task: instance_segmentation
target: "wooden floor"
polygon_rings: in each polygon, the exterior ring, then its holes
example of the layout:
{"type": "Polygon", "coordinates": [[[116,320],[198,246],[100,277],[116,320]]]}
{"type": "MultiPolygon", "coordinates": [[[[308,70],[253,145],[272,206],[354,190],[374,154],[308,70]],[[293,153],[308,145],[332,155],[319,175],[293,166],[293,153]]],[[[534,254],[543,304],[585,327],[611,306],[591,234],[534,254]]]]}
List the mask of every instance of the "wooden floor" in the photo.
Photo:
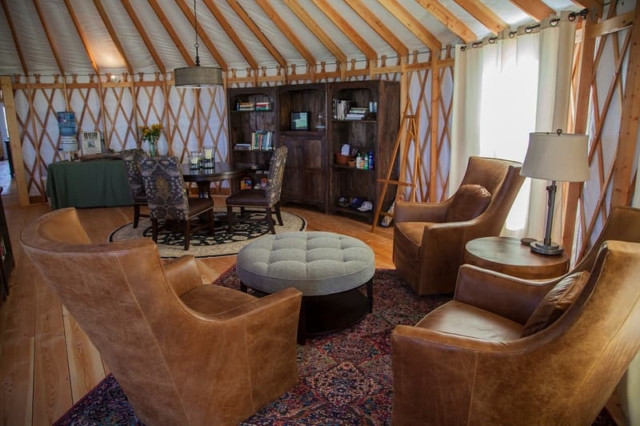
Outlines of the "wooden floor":
{"type": "MultiPolygon", "coordinates": [[[[17,265],[10,279],[10,295],[0,308],[0,424],[9,426],[50,425],[109,373],[97,351],[49,288],[42,281],[24,254],[19,242],[20,234],[24,226],[51,209],[47,204],[38,204],[23,208],[19,206],[15,186],[10,180],[2,177],[3,162],[0,162],[0,185],[5,188],[3,199],[17,265]]],[[[284,208],[301,215],[308,221],[308,231],[322,230],[345,234],[361,239],[374,248],[377,268],[391,268],[392,230],[378,227],[374,233],[370,232],[370,225],[339,216],[332,216],[306,209],[284,208]]],[[[106,242],[111,231],[132,220],[132,208],[79,209],[79,215],[94,242],[106,242]]],[[[235,255],[205,260],[219,275],[235,264],[235,255]]],[[[617,399],[613,396],[607,408],[622,425],[617,399]]]]}
{"type": "MultiPolygon", "coordinates": [[[[38,204],[23,208],[19,206],[15,185],[0,178],[0,185],[5,187],[3,198],[16,264],[10,280],[10,295],[0,308],[0,424],[9,426],[26,425],[50,425],[109,373],[99,354],[50,289],[44,284],[23,252],[19,240],[20,234],[24,226],[51,209],[47,204],[38,204]]],[[[375,233],[370,232],[370,225],[338,216],[327,215],[311,210],[284,207],[286,211],[296,212],[308,221],[307,231],[319,230],[335,232],[359,238],[369,244],[375,251],[377,268],[394,268],[391,261],[392,229],[377,228],[375,233]]],[[[132,208],[79,209],[79,215],[93,242],[105,242],[112,231],[122,225],[132,221],[132,208]]],[[[235,264],[235,256],[204,259],[219,275],[235,264]]]]}

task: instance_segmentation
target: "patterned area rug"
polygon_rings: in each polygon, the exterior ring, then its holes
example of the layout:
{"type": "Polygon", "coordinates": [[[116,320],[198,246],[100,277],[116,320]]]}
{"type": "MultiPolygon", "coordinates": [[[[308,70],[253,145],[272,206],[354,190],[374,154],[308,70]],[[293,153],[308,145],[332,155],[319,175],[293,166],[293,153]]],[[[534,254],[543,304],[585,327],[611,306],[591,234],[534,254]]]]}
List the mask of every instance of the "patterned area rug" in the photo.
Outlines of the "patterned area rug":
{"type": "MultiPolygon", "coordinates": [[[[396,324],[416,324],[425,314],[450,299],[443,296],[417,297],[397,276],[395,270],[378,269],[374,277],[374,311],[353,327],[336,334],[309,339],[305,346],[298,346],[297,358],[299,373],[299,384],[241,424],[246,425],[386,425],[390,424],[392,404],[392,379],[390,347],[390,334],[396,324]]],[[[128,402],[126,396],[113,376],[109,375],[53,425],[141,425],[128,402]]],[[[218,279],[217,284],[239,289],[239,281],[233,267],[218,279]]],[[[616,426],[607,411],[603,410],[594,424],[598,426],[616,426]]]]}
{"type": "MultiPolygon", "coordinates": [[[[245,245],[252,240],[269,232],[266,222],[250,222],[234,224],[232,233],[227,232],[226,211],[216,210],[215,214],[217,218],[214,235],[209,235],[206,229],[192,235],[190,242],[190,250],[184,251],[184,236],[182,232],[174,232],[161,221],[158,239],[158,249],[162,258],[175,258],[188,254],[201,258],[234,255],[245,245]]],[[[147,218],[141,218],[138,227],[134,229],[132,222],[115,230],[109,237],[109,241],[121,241],[145,237],[152,238],[151,221],[147,218]]],[[[282,211],[283,226],[275,225],[276,234],[294,231],[302,231],[306,229],[306,220],[295,214],[282,211]]],[[[264,213],[251,213],[251,218],[258,218],[263,217],[264,213]]]]}

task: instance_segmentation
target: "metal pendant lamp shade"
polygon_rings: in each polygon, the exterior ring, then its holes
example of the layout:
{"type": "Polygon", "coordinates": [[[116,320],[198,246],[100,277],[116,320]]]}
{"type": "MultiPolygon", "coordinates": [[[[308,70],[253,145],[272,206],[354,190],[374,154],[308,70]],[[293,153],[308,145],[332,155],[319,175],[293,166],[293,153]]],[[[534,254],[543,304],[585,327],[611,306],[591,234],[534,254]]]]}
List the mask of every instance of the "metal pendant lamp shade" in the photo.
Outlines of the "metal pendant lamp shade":
{"type": "Polygon", "coordinates": [[[198,23],[197,19],[196,0],[194,0],[193,6],[194,8],[195,56],[195,66],[178,68],[174,69],[174,86],[182,88],[198,88],[215,86],[219,85],[223,85],[223,79],[222,70],[217,67],[206,67],[200,66],[200,60],[198,52],[199,47],[198,38],[198,23]]]}
{"type": "Polygon", "coordinates": [[[192,67],[174,68],[174,83],[176,87],[191,88],[198,88],[219,85],[223,85],[222,69],[215,67],[211,67],[196,66],[192,67]]]}

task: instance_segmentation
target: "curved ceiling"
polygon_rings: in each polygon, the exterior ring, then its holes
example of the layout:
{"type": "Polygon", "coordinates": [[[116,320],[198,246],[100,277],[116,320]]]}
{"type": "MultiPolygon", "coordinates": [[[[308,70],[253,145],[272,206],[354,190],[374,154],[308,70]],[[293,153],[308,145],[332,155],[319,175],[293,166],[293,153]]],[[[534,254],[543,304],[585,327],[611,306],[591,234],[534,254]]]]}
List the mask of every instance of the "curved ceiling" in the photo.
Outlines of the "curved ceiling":
{"type": "MultiPolygon", "coordinates": [[[[417,51],[424,52],[455,44],[477,40],[503,29],[536,22],[551,14],[567,10],[575,11],[602,2],[597,0],[268,0],[196,0],[200,63],[204,66],[218,66],[227,71],[235,69],[242,73],[249,69],[329,64],[340,62],[375,60],[385,56],[395,58],[417,51]]],[[[0,0],[0,74],[72,75],[171,72],[174,68],[193,65],[195,56],[194,0],[0,0]]]]}

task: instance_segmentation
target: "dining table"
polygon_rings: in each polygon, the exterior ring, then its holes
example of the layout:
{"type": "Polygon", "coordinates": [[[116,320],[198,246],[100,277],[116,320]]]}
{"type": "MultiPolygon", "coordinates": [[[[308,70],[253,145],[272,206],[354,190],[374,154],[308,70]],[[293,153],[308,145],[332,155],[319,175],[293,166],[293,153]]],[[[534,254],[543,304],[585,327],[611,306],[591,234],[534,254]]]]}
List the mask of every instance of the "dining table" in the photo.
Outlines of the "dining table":
{"type": "Polygon", "coordinates": [[[195,182],[198,189],[198,194],[200,198],[210,198],[210,183],[217,181],[228,180],[232,194],[239,190],[239,179],[247,174],[253,167],[251,164],[230,162],[214,162],[212,168],[199,168],[193,169],[189,163],[185,163],[181,165],[182,174],[185,182],[195,182]]]}

